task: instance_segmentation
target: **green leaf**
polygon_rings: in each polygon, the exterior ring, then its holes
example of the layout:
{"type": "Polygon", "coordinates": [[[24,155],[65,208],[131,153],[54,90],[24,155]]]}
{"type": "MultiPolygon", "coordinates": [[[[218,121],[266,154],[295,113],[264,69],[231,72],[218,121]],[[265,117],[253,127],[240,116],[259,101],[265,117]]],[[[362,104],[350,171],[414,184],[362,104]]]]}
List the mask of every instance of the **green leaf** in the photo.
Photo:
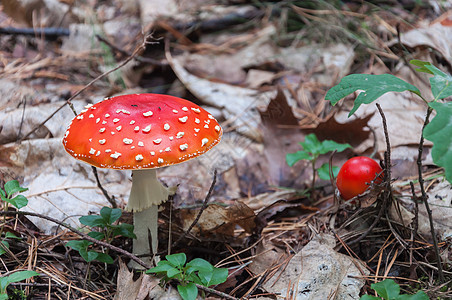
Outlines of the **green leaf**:
{"type": "Polygon", "coordinates": [[[5,238],[8,238],[21,239],[21,237],[16,236],[14,233],[10,232],[6,232],[5,234],[5,238]]]}
{"type": "Polygon", "coordinates": [[[77,251],[79,251],[83,249],[85,249],[90,245],[93,243],[85,240],[71,240],[73,241],[69,241],[64,245],[71,248],[77,251]]]}
{"type": "Polygon", "coordinates": [[[97,215],[86,215],[88,216],[83,216],[79,218],[80,223],[87,226],[92,227],[99,227],[104,228],[107,224],[103,218],[101,216],[97,215]]]}
{"type": "Polygon", "coordinates": [[[8,250],[9,248],[9,243],[6,241],[2,241],[0,242],[4,245],[2,246],[0,246],[0,255],[2,255],[7,252],[4,248],[5,246],[8,250]]]}
{"type": "Polygon", "coordinates": [[[184,300],[195,300],[197,297],[198,293],[198,289],[194,283],[189,283],[186,285],[178,285],[177,288],[180,295],[184,300]]]}
{"type": "MultiPolygon", "coordinates": [[[[318,174],[320,179],[325,180],[330,180],[329,171],[329,163],[324,163],[318,170],[318,174]]],[[[335,166],[333,166],[332,169],[334,177],[337,177],[337,175],[339,172],[339,167],[335,166]]]]}
{"type": "Polygon", "coordinates": [[[5,199],[5,201],[16,207],[18,209],[19,209],[26,206],[28,204],[28,200],[25,196],[21,195],[18,195],[11,199],[5,199]]]}
{"type": "Polygon", "coordinates": [[[186,261],[186,257],[185,253],[176,253],[178,254],[166,255],[165,257],[167,261],[171,263],[174,267],[182,267],[184,266],[186,261]]]}
{"type": "Polygon", "coordinates": [[[366,294],[366,295],[361,296],[359,300],[381,300],[381,298],[369,295],[366,294]]]}
{"type": "Polygon", "coordinates": [[[105,253],[97,252],[97,255],[96,260],[97,260],[104,263],[110,264],[114,263],[114,262],[113,258],[109,255],[105,253]]]}
{"type": "Polygon", "coordinates": [[[398,295],[400,296],[396,299],[399,300],[429,300],[429,299],[428,295],[424,292],[422,291],[418,291],[416,294],[412,295],[398,295]]]}
{"type": "Polygon", "coordinates": [[[1,293],[0,296],[0,300],[8,300],[9,298],[7,294],[5,293],[1,293]]]}
{"type": "Polygon", "coordinates": [[[336,150],[337,152],[341,152],[348,148],[352,148],[352,146],[347,143],[345,144],[336,143],[335,141],[329,140],[325,140],[321,142],[321,145],[319,153],[321,154],[325,154],[332,151],[336,150]]]}
{"type": "Polygon", "coordinates": [[[136,239],[136,235],[133,233],[134,227],[133,225],[125,223],[121,223],[120,225],[113,225],[114,230],[113,231],[113,236],[117,236],[120,235],[125,237],[132,238],[136,239]]]}
{"type": "Polygon", "coordinates": [[[8,283],[8,284],[11,283],[18,282],[29,278],[35,276],[40,275],[40,273],[33,271],[20,271],[12,274],[7,277],[8,283]]]}
{"type": "Polygon", "coordinates": [[[209,262],[203,259],[199,258],[196,258],[188,262],[186,266],[188,267],[188,268],[186,272],[189,274],[195,271],[198,271],[211,272],[214,268],[209,262]]]}
{"type": "Polygon", "coordinates": [[[315,134],[312,133],[305,136],[305,140],[302,142],[300,142],[304,150],[314,155],[315,156],[319,154],[321,154],[322,145],[320,141],[318,139],[315,134]]]}
{"type": "Polygon", "coordinates": [[[400,292],[400,286],[391,279],[386,279],[382,281],[377,283],[371,284],[371,288],[373,289],[377,292],[379,296],[385,299],[395,299],[399,296],[400,292]]]}
{"type": "Polygon", "coordinates": [[[104,207],[100,210],[100,214],[104,220],[105,220],[106,224],[110,225],[112,224],[121,217],[122,213],[121,209],[116,208],[114,209],[113,209],[109,207],[104,207]]]}
{"type": "Polygon", "coordinates": [[[286,156],[286,160],[287,164],[291,167],[296,163],[301,160],[312,160],[312,158],[310,154],[308,152],[304,151],[298,151],[295,153],[287,153],[286,156]]]}
{"type": "Polygon", "coordinates": [[[452,102],[442,103],[436,102],[432,102],[428,104],[438,113],[425,128],[423,134],[425,138],[433,142],[432,153],[432,157],[435,164],[445,169],[446,179],[452,184],[452,102]]]}
{"type": "Polygon", "coordinates": [[[179,268],[173,267],[167,270],[167,277],[169,278],[173,278],[177,275],[182,273],[182,272],[179,268]]]}
{"type": "Polygon", "coordinates": [[[101,232],[92,231],[88,233],[88,237],[89,236],[97,240],[101,240],[105,238],[105,234],[102,232],[101,232]]]}
{"type": "Polygon", "coordinates": [[[6,194],[0,187],[0,197],[1,199],[6,198],[6,194]]]}
{"type": "Polygon", "coordinates": [[[149,274],[150,273],[160,273],[165,272],[165,273],[170,269],[174,268],[174,266],[173,266],[167,261],[161,260],[163,261],[159,261],[156,267],[154,267],[146,271],[145,273],[149,274]]]}
{"type": "Polygon", "coordinates": [[[424,67],[427,65],[431,65],[431,63],[429,62],[419,60],[413,59],[415,60],[411,60],[410,63],[418,67],[418,68],[415,69],[416,71],[426,73],[433,75],[433,71],[432,73],[428,68],[424,67]]]}
{"type": "Polygon", "coordinates": [[[210,280],[206,282],[206,286],[216,285],[219,284],[223,283],[227,280],[228,276],[228,269],[226,268],[214,268],[214,269],[211,273],[210,280]]]}
{"type": "Polygon", "coordinates": [[[425,67],[435,75],[429,79],[433,96],[435,100],[443,99],[448,97],[452,95],[452,75],[445,73],[436,67],[430,64],[431,65],[425,65],[425,67]]]}
{"type": "Polygon", "coordinates": [[[331,105],[335,105],[339,100],[356,91],[363,90],[354,101],[354,105],[348,116],[349,117],[354,114],[361,104],[369,104],[374,101],[387,92],[400,92],[408,90],[418,95],[420,95],[418,88],[390,74],[375,75],[363,74],[352,74],[343,78],[339,84],[331,88],[326,94],[325,99],[331,101],[331,105]]]}
{"type": "Polygon", "coordinates": [[[5,183],[4,187],[6,192],[9,198],[10,197],[16,193],[26,191],[29,189],[27,188],[22,188],[17,180],[12,180],[5,183]]]}

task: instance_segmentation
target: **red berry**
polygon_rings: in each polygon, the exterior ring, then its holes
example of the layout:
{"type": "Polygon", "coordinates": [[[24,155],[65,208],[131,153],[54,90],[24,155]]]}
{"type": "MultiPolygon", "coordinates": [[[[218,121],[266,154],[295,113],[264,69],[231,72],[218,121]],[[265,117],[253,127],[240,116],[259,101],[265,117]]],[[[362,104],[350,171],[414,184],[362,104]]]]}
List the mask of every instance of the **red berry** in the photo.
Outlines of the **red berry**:
{"type": "MultiPolygon", "coordinates": [[[[381,173],[382,169],[378,163],[372,159],[367,157],[359,156],[350,159],[342,166],[338,174],[336,183],[342,198],[346,200],[350,199],[364,192],[368,188],[371,181],[375,179],[377,175],[381,173]]],[[[381,177],[376,179],[376,183],[382,182],[381,177]]]]}

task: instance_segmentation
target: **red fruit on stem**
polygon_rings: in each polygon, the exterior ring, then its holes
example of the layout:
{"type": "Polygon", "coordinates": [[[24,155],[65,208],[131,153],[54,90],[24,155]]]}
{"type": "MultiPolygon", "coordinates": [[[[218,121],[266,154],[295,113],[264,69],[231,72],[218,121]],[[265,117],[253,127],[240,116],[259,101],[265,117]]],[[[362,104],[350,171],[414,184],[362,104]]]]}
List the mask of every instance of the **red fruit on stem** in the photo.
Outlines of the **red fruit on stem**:
{"type": "Polygon", "coordinates": [[[359,156],[350,159],[342,166],[338,174],[336,183],[342,198],[346,200],[350,199],[364,192],[368,188],[370,183],[375,179],[376,184],[382,182],[382,177],[376,178],[382,171],[382,169],[378,163],[372,159],[367,157],[359,156]]]}

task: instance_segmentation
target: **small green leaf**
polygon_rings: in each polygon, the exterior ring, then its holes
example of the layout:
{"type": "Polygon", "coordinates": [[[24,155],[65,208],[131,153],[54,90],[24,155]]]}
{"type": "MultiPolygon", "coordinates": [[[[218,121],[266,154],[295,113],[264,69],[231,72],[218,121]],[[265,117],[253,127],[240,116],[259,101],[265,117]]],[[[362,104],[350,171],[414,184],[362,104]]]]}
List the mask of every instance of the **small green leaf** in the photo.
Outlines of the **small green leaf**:
{"type": "Polygon", "coordinates": [[[6,200],[5,201],[9,203],[18,209],[19,209],[26,206],[28,204],[28,200],[25,196],[21,195],[18,195],[14,197],[14,198],[6,200]]]}
{"type": "Polygon", "coordinates": [[[103,218],[101,216],[97,215],[86,215],[88,216],[83,216],[79,218],[80,223],[87,226],[92,227],[99,227],[104,228],[107,224],[103,218]]]}
{"type": "Polygon", "coordinates": [[[227,280],[228,276],[228,269],[226,268],[214,268],[214,269],[211,273],[210,279],[206,282],[206,286],[216,285],[219,284],[223,283],[227,280]]]}
{"type": "Polygon", "coordinates": [[[6,249],[4,249],[5,246],[8,250],[9,248],[9,243],[6,241],[2,241],[0,242],[4,245],[2,246],[0,246],[0,255],[2,255],[7,252],[6,249]]]}
{"type": "Polygon", "coordinates": [[[189,283],[186,285],[178,285],[177,288],[180,295],[184,300],[195,300],[197,297],[198,293],[198,289],[194,283],[189,283]]]}
{"type": "Polygon", "coordinates": [[[300,142],[304,150],[314,155],[315,156],[322,153],[320,153],[320,152],[322,148],[322,144],[321,143],[318,139],[315,134],[312,133],[305,136],[305,140],[302,142],[300,142]]]}
{"type": "Polygon", "coordinates": [[[40,273],[33,271],[18,271],[8,276],[8,284],[11,283],[17,282],[36,276],[40,275],[40,273]]]}
{"type": "Polygon", "coordinates": [[[146,271],[147,274],[152,273],[160,273],[165,272],[165,273],[170,269],[174,268],[174,266],[173,266],[167,261],[161,260],[163,261],[159,261],[156,267],[154,267],[146,271]]]}
{"type": "Polygon", "coordinates": [[[5,293],[1,293],[0,296],[0,300],[8,300],[9,298],[9,296],[5,293]]]}
{"type": "Polygon", "coordinates": [[[425,67],[435,75],[429,79],[433,96],[435,100],[443,99],[448,97],[452,95],[452,76],[442,71],[436,67],[432,65],[425,65],[425,67]]]}
{"type": "Polygon", "coordinates": [[[182,267],[184,266],[186,261],[186,257],[185,253],[176,253],[178,254],[166,255],[165,257],[167,261],[171,263],[174,267],[182,267]]]}
{"type": "Polygon", "coordinates": [[[424,67],[427,65],[431,65],[431,63],[429,62],[418,60],[414,60],[416,59],[412,60],[411,59],[410,63],[418,67],[418,68],[415,69],[416,71],[426,73],[433,75],[433,71],[432,73],[428,68],[424,67]]]}
{"type": "Polygon", "coordinates": [[[81,249],[85,249],[90,245],[93,243],[85,240],[71,240],[73,241],[69,241],[64,245],[71,248],[77,251],[80,251],[81,249]]]}
{"type": "Polygon", "coordinates": [[[452,181],[452,111],[452,102],[443,103],[435,102],[428,103],[438,113],[425,128],[423,133],[425,138],[433,142],[432,153],[432,157],[435,164],[445,169],[446,178],[450,184],[452,181]]]}
{"type": "Polygon", "coordinates": [[[366,294],[366,295],[361,296],[359,300],[381,300],[381,298],[369,295],[366,294]]]}
{"type": "Polygon", "coordinates": [[[121,217],[122,213],[121,209],[116,208],[114,209],[113,209],[109,207],[104,207],[100,210],[100,214],[104,220],[106,224],[110,225],[112,224],[121,217]]]}
{"type": "MultiPolygon", "coordinates": [[[[325,180],[330,180],[329,171],[329,163],[324,163],[318,170],[318,174],[320,179],[325,180]]],[[[334,177],[336,177],[339,172],[339,167],[335,166],[333,166],[332,169],[334,177]]]]}
{"type": "Polygon", "coordinates": [[[348,116],[349,117],[354,114],[361,104],[369,104],[374,101],[387,92],[402,92],[407,90],[419,95],[421,94],[418,88],[390,74],[375,75],[361,74],[352,74],[343,78],[339,84],[331,88],[326,94],[325,99],[330,101],[333,106],[340,100],[350,94],[359,90],[362,90],[354,101],[354,105],[348,116]]]}
{"type": "Polygon", "coordinates": [[[17,237],[14,233],[8,231],[8,232],[5,233],[5,238],[8,238],[21,239],[21,237],[17,237]]]}
{"type": "Polygon", "coordinates": [[[341,152],[348,148],[352,148],[352,146],[347,143],[345,144],[336,143],[335,141],[329,140],[325,140],[321,142],[321,147],[319,153],[321,154],[325,154],[336,150],[337,152],[341,152]]]}
{"type": "Polygon", "coordinates": [[[186,266],[188,267],[188,268],[186,272],[189,274],[195,271],[198,271],[211,272],[214,268],[209,262],[203,259],[199,258],[196,258],[188,262],[186,266]]]}
{"type": "Polygon", "coordinates": [[[96,260],[100,253],[96,251],[90,250],[91,251],[83,250],[79,251],[79,252],[81,256],[85,261],[90,262],[94,260],[96,260]]]}
{"type": "Polygon", "coordinates": [[[114,262],[113,258],[109,255],[105,253],[103,253],[97,252],[97,255],[96,260],[97,260],[104,263],[110,264],[114,263],[114,262]]]}
{"type": "Polygon", "coordinates": [[[22,188],[17,180],[12,180],[5,183],[4,187],[8,197],[10,197],[14,194],[19,192],[23,192],[28,190],[28,188],[22,188]]]}
{"type": "Polygon", "coordinates": [[[428,300],[430,299],[426,293],[422,291],[418,291],[416,294],[412,295],[398,295],[400,296],[396,299],[399,300],[428,300]]]}
{"type": "Polygon", "coordinates": [[[6,194],[0,187],[0,197],[3,201],[3,198],[6,198],[6,194]]]}
{"type": "Polygon", "coordinates": [[[105,234],[102,232],[92,231],[88,233],[88,237],[89,236],[97,240],[101,240],[105,238],[105,234]]]}
{"type": "Polygon", "coordinates": [[[395,299],[399,296],[400,292],[400,286],[391,279],[386,279],[382,281],[377,283],[371,284],[371,288],[375,290],[378,294],[381,297],[385,299],[395,299]]]}
{"type": "Polygon", "coordinates": [[[113,236],[117,236],[120,235],[125,237],[132,238],[136,239],[136,235],[133,233],[134,227],[133,225],[125,223],[121,223],[120,225],[113,225],[114,230],[113,231],[113,236]]]}
{"type": "Polygon", "coordinates": [[[301,160],[312,160],[312,158],[310,154],[308,152],[304,151],[298,151],[295,153],[287,153],[286,156],[286,160],[287,164],[291,167],[296,163],[301,160]]]}
{"type": "Polygon", "coordinates": [[[173,267],[167,270],[167,277],[170,278],[174,278],[176,275],[181,274],[181,270],[178,268],[173,267]]]}

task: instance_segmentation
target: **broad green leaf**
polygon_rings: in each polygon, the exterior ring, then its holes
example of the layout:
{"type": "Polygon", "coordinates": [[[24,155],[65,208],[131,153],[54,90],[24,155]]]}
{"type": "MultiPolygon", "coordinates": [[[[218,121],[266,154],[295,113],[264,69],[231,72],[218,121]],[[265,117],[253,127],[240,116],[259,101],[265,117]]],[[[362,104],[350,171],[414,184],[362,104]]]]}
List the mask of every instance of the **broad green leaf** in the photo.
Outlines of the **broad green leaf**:
{"type": "Polygon", "coordinates": [[[6,192],[9,198],[10,197],[16,193],[26,191],[29,189],[27,188],[22,188],[17,180],[13,180],[6,182],[4,186],[6,192]]]}
{"type": "Polygon", "coordinates": [[[80,223],[87,226],[92,227],[105,227],[107,224],[103,218],[101,216],[97,215],[86,215],[88,216],[83,216],[79,218],[80,223]]]}
{"type": "Polygon", "coordinates": [[[9,249],[9,243],[6,241],[1,241],[2,246],[0,246],[0,255],[2,255],[7,252],[5,248],[9,249]]]}
{"type": "Polygon", "coordinates": [[[17,237],[14,233],[8,231],[8,232],[5,233],[5,237],[8,238],[21,239],[21,237],[17,237]]]}
{"type": "Polygon", "coordinates": [[[196,258],[188,262],[186,266],[188,267],[187,272],[189,274],[195,271],[198,271],[211,272],[214,268],[209,262],[203,259],[199,258],[196,258]]]}
{"type": "Polygon", "coordinates": [[[0,300],[8,300],[9,298],[9,296],[5,293],[1,293],[0,296],[0,300]]]}
{"type": "Polygon", "coordinates": [[[171,263],[173,266],[178,267],[182,267],[184,266],[186,261],[186,257],[185,253],[179,253],[175,254],[167,255],[165,257],[167,261],[171,263]]]}
{"type": "Polygon", "coordinates": [[[9,277],[7,276],[5,277],[0,277],[0,289],[2,293],[7,291],[6,290],[6,289],[9,284],[8,279],[9,277]]]}
{"type": "Polygon", "coordinates": [[[121,223],[120,225],[114,225],[113,229],[114,227],[113,236],[115,236],[120,235],[125,237],[132,238],[136,239],[136,235],[133,233],[134,227],[133,225],[125,223],[121,223]]]}
{"type": "Polygon", "coordinates": [[[369,295],[366,294],[366,295],[361,296],[359,300],[381,300],[381,298],[369,295]]]}
{"type": "Polygon", "coordinates": [[[203,282],[197,274],[198,273],[190,273],[185,276],[185,281],[188,282],[195,282],[193,283],[198,284],[202,285],[204,284],[203,282]]]}
{"type": "Polygon", "coordinates": [[[416,294],[412,295],[398,295],[400,296],[396,299],[399,300],[429,300],[429,299],[428,295],[424,292],[422,291],[418,291],[416,294]]]}
{"type": "Polygon", "coordinates": [[[100,214],[107,224],[110,225],[112,224],[121,217],[122,213],[121,209],[116,208],[114,209],[113,209],[109,207],[104,207],[100,210],[100,214]]]}
{"type": "Polygon", "coordinates": [[[33,271],[18,271],[8,276],[8,285],[9,283],[18,282],[27,279],[34,276],[40,275],[40,273],[33,271]]]}
{"type": "Polygon", "coordinates": [[[352,146],[347,143],[345,144],[336,143],[335,141],[329,140],[325,140],[321,142],[320,154],[325,154],[329,152],[331,152],[335,150],[338,152],[341,152],[348,148],[352,148],[352,146]]]}
{"type": "Polygon", "coordinates": [[[169,278],[173,278],[177,275],[182,273],[182,271],[178,268],[173,267],[167,270],[167,277],[169,278]]]}
{"type": "Polygon", "coordinates": [[[180,295],[184,300],[195,300],[197,297],[198,293],[198,289],[194,283],[189,283],[186,285],[178,285],[177,288],[180,295]]]}
{"type": "Polygon", "coordinates": [[[431,63],[429,62],[418,60],[411,60],[410,63],[418,67],[418,68],[415,69],[416,71],[426,73],[433,75],[433,71],[432,73],[428,68],[424,67],[427,65],[431,65],[431,63]]]}
{"type": "Polygon", "coordinates": [[[303,149],[304,150],[314,155],[314,156],[318,156],[318,154],[321,154],[322,145],[320,141],[318,139],[315,134],[312,133],[305,136],[305,141],[298,143],[302,145],[303,149]]]}
{"type": "Polygon", "coordinates": [[[100,253],[92,250],[90,251],[81,250],[79,252],[81,256],[85,261],[90,262],[94,260],[96,260],[100,253]]]}
{"type": "Polygon", "coordinates": [[[105,234],[102,232],[101,232],[92,231],[88,233],[88,237],[89,236],[97,240],[101,240],[105,238],[105,234]]]}
{"type": "Polygon", "coordinates": [[[9,203],[18,209],[19,209],[26,206],[28,204],[28,200],[25,196],[21,195],[18,195],[11,199],[8,199],[4,200],[9,203]]]}
{"type": "Polygon", "coordinates": [[[309,153],[301,150],[294,153],[287,153],[286,156],[286,160],[287,164],[291,167],[296,163],[301,160],[309,160],[309,161],[313,159],[309,153]]]}
{"type": "Polygon", "coordinates": [[[423,133],[425,138],[433,142],[432,153],[432,157],[435,164],[444,168],[448,182],[452,183],[452,102],[442,103],[432,102],[428,104],[438,113],[427,126],[426,126],[423,133]]]}
{"type": "Polygon", "coordinates": [[[400,293],[400,286],[391,279],[386,279],[382,281],[377,283],[371,284],[371,288],[375,290],[378,294],[381,297],[385,299],[396,299],[400,293]]]}
{"type": "Polygon", "coordinates": [[[214,268],[210,280],[208,281],[206,286],[216,285],[219,284],[223,283],[227,280],[228,276],[228,269],[226,268],[214,268]]]}
{"type": "Polygon", "coordinates": [[[147,274],[152,273],[159,273],[166,272],[170,269],[175,268],[167,261],[159,261],[156,267],[154,267],[146,271],[147,274]]]}
{"type": "Polygon", "coordinates": [[[429,79],[433,96],[435,100],[443,99],[452,95],[452,75],[445,73],[436,67],[432,65],[425,65],[425,67],[435,75],[429,79]]]}
{"type": "MultiPolygon", "coordinates": [[[[318,170],[318,174],[320,179],[325,180],[330,180],[329,171],[329,163],[324,163],[318,170]]],[[[336,177],[339,172],[339,167],[335,166],[333,166],[332,169],[334,177],[336,177]]]]}
{"type": "Polygon", "coordinates": [[[114,263],[114,262],[113,258],[109,255],[105,253],[103,253],[97,252],[97,255],[96,260],[97,260],[104,263],[110,264],[114,263]]]}
{"type": "Polygon", "coordinates": [[[339,84],[331,88],[326,94],[325,99],[330,101],[333,106],[341,99],[358,90],[362,90],[354,101],[354,105],[348,116],[349,117],[354,114],[361,104],[369,104],[374,101],[387,92],[397,92],[410,91],[418,95],[420,95],[418,88],[390,74],[375,75],[363,74],[352,74],[343,78],[339,84]]]}
{"type": "Polygon", "coordinates": [[[6,198],[6,194],[0,187],[0,195],[1,199],[6,198]]]}

